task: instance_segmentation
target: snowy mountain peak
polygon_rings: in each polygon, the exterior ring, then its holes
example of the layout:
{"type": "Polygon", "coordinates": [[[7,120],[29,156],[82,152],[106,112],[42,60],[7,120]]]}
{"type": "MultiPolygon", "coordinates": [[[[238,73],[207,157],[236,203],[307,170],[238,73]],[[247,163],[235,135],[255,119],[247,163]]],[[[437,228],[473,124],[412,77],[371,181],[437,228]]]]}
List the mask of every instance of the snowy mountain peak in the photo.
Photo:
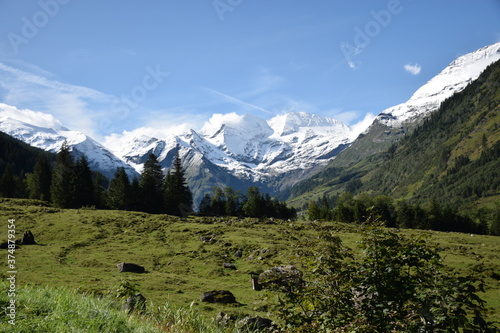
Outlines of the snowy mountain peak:
{"type": "Polygon", "coordinates": [[[464,89],[469,83],[478,78],[481,73],[487,66],[500,59],[500,42],[459,57],[451,63],[443,70],[415,92],[410,99],[406,102],[390,108],[383,111],[377,118],[379,122],[390,127],[397,127],[401,126],[403,122],[410,121],[419,120],[438,108],[442,101],[450,97],[454,94],[464,89]]]}
{"type": "Polygon", "coordinates": [[[332,118],[317,115],[304,112],[294,112],[285,114],[278,115],[268,120],[269,126],[273,129],[276,136],[284,136],[298,132],[301,127],[339,127],[343,130],[347,130],[347,126],[341,122],[332,118]]]}
{"type": "Polygon", "coordinates": [[[109,178],[113,177],[114,173],[118,167],[124,167],[130,176],[136,175],[134,170],[93,139],[81,132],[69,130],[51,115],[29,110],[21,110],[5,104],[0,104],[0,131],[16,138],[32,146],[48,151],[57,153],[65,140],[69,144],[75,158],[85,155],[88,159],[89,165],[93,170],[99,171],[109,178]]]}

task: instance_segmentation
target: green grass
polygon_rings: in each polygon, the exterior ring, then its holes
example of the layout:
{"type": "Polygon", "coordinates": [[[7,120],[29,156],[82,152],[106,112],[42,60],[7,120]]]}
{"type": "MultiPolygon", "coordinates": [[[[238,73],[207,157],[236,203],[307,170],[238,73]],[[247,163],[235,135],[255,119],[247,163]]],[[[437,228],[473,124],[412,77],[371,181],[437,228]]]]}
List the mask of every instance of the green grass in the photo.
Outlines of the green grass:
{"type": "MultiPolygon", "coordinates": [[[[17,282],[19,289],[19,303],[30,308],[32,300],[28,295],[34,292],[29,288],[38,288],[43,292],[50,293],[44,286],[50,286],[54,292],[70,289],[76,293],[106,297],[113,294],[123,281],[132,281],[146,298],[152,309],[169,304],[172,309],[193,309],[209,323],[220,311],[237,315],[257,315],[270,318],[264,307],[263,294],[251,289],[249,272],[262,271],[276,265],[293,263],[290,254],[299,237],[316,237],[308,221],[287,222],[277,221],[271,224],[253,219],[229,219],[192,217],[185,219],[163,215],[152,215],[134,212],[104,211],[88,209],[72,210],[55,209],[40,202],[28,200],[0,199],[0,239],[7,239],[7,219],[16,219],[17,239],[21,238],[24,230],[32,230],[38,245],[21,247],[16,250],[17,282]],[[199,301],[201,293],[217,289],[231,290],[239,304],[231,305],[209,304],[199,301]],[[119,273],[116,264],[122,261],[136,263],[144,266],[148,272],[143,274],[119,273]],[[223,262],[235,263],[237,270],[223,269],[223,262]],[[244,254],[240,259],[233,254],[238,250],[244,254]],[[202,238],[212,238],[212,242],[203,242],[202,238]]],[[[481,296],[488,301],[488,320],[500,321],[500,284],[497,278],[500,271],[499,237],[483,236],[454,233],[424,232],[429,235],[429,241],[439,245],[446,264],[465,273],[476,272],[486,280],[486,292],[481,296]]],[[[339,235],[346,246],[355,249],[360,238],[356,226],[338,224],[339,235]]],[[[7,269],[5,258],[0,274],[1,280],[5,281],[7,269]]],[[[405,235],[423,233],[414,230],[404,230],[405,235]]],[[[26,312],[27,319],[34,312],[26,312]]]]}
{"type": "MultiPolygon", "coordinates": [[[[0,331],[5,332],[27,333],[36,332],[44,333],[48,332],[55,333],[79,332],[86,333],[105,333],[110,332],[131,333],[188,332],[211,333],[230,332],[230,329],[225,329],[204,318],[194,308],[173,306],[168,304],[148,310],[142,314],[134,314],[130,315],[120,310],[121,306],[116,300],[110,297],[98,298],[80,294],[66,288],[39,287],[26,285],[19,289],[16,299],[20,306],[16,310],[15,324],[8,323],[11,319],[4,312],[0,313],[0,331]]],[[[0,306],[5,307],[9,301],[5,292],[0,297],[0,306]]],[[[1,289],[7,288],[6,284],[2,283],[1,289]]]]}

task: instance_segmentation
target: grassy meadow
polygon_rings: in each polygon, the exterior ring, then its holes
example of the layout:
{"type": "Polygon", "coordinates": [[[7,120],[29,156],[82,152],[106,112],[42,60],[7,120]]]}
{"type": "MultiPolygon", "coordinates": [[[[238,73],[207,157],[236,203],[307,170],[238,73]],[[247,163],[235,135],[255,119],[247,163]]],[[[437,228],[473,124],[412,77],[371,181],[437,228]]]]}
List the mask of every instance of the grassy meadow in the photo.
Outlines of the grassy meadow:
{"type": "MultiPolygon", "coordinates": [[[[113,296],[120,285],[127,281],[135,285],[147,299],[148,308],[155,309],[166,305],[194,310],[209,321],[221,311],[238,315],[254,315],[273,318],[268,314],[263,292],[252,291],[249,273],[262,271],[277,265],[294,263],[291,251],[295,243],[302,237],[316,237],[308,221],[259,221],[255,219],[190,217],[185,219],[164,215],[151,215],[146,213],[84,209],[57,209],[38,201],[15,199],[0,199],[0,243],[7,239],[7,219],[15,219],[17,239],[21,239],[23,232],[30,229],[34,235],[37,245],[22,246],[15,251],[17,273],[18,305],[24,309],[36,306],[28,304],[33,291],[22,293],[29,288],[39,288],[44,293],[70,290],[76,295],[113,296]],[[202,303],[199,299],[203,292],[220,289],[229,290],[234,294],[238,303],[230,305],[202,303]],[[146,274],[119,273],[116,265],[125,261],[145,266],[146,274]],[[236,270],[223,268],[223,263],[234,263],[236,270]]],[[[406,234],[426,233],[430,241],[439,247],[445,264],[464,273],[476,272],[485,280],[485,293],[480,295],[487,301],[488,320],[500,321],[500,237],[412,230],[401,230],[406,234]]],[[[360,238],[356,226],[338,224],[339,235],[346,246],[356,249],[356,243],[360,238]]],[[[5,252],[3,268],[0,272],[1,280],[7,281],[7,250],[0,250],[5,252]]],[[[6,327],[4,314],[0,327],[6,327]]],[[[117,310],[117,316],[123,316],[121,312],[117,310]]],[[[113,308],[120,308],[119,302],[113,308]]],[[[119,317],[126,321],[131,319],[119,317]]]]}

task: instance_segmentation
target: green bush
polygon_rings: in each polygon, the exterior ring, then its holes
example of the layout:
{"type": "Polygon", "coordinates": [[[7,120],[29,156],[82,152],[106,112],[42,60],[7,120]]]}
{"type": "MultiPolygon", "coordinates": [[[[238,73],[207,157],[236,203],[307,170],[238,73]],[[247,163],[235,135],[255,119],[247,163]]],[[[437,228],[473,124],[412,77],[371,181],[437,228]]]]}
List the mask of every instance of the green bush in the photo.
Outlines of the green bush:
{"type": "Polygon", "coordinates": [[[317,239],[304,240],[298,247],[296,259],[302,270],[306,283],[289,289],[271,289],[270,291],[279,295],[275,312],[285,326],[293,332],[426,332],[486,332],[495,331],[491,324],[484,320],[484,301],[476,294],[482,290],[482,281],[472,276],[460,276],[453,272],[445,270],[437,250],[420,237],[406,237],[396,232],[387,230],[376,223],[364,226],[363,237],[359,244],[363,254],[357,258],[351,249],[344,247],[334,229],[328,225],[315,225],[320,235],[317,239]]]}

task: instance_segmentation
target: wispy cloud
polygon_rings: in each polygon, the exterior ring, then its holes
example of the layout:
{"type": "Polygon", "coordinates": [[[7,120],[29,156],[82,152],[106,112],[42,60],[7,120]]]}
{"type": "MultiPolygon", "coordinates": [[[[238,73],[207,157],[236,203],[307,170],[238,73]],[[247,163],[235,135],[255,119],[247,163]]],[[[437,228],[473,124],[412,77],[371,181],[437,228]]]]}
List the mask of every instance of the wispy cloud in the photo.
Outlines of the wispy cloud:
{"type": "Polygon", "coordinates": [[[98,119],[108,110],[110,105],[116,98],[93,89],[81,86],[69,84],[56,80],[54,75],[33,65],[24,63],[16,63],[16,67],[0,62],[0,93],[2,93],[2,101],[8,104],[25,109],[30,109],[51,114],[69,128],[81,131],[97,139],[101,138],[98,132],[98,119]]]}
{"type": "Polygon", "coordinates": [[[225,94],[213,89],[206,87],[202,87],[204,90],[220,98],[226,102],[236,105],[240,107],[244,110],[255,110],[274,115],[275,113],[258,106],[255,105],[241,100],[235,97],[225,94]]]}
{"type": "Polygon", "coordinates": [[[421,71],[421,66],[418,64],[405,64],[404,67],[405,71],[413,75],[418,75],[421,71]]]}

